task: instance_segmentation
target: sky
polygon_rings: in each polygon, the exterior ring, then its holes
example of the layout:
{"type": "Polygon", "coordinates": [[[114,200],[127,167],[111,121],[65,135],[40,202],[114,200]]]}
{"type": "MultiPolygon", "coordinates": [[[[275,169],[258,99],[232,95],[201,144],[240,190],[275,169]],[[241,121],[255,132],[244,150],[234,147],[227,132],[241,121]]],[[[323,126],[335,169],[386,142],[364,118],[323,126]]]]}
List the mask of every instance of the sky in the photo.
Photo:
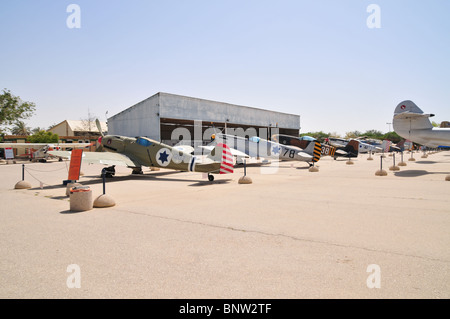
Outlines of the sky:
{"type": "Polygon", "coordinates": [[[23,100],[36,103],[35,115],[25,121],[30,128],[41,127],[47,128],[66,119],[75,120],[86,119],[91,115],[103,120],[159,92],[176,94],[300,115],[301,133],[323,131],[341,135],[356,130],[362,132],[373,129],[385,132],[392,130],[392,117],[395,106],[404,100],[412,100],[426,113],[436,114],[433,120],[439,123],[450,119],[450,0],[415,1],[347,0],[288,1],[242,0],[128,0],[69,0],[1,0],[0,5],[0,89],[7,89],[23,100]],[[67,9],[72,4],[78,5],[79,12],[67,9]]]}

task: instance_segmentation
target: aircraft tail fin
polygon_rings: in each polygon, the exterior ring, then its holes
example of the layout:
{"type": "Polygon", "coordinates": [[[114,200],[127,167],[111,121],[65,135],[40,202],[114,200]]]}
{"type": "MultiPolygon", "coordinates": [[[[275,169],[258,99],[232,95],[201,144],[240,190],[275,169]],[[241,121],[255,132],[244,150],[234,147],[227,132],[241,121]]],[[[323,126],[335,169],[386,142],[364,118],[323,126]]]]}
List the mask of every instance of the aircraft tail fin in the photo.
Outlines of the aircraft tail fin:
{"type": "Polygon", "coordinates": [[[321,143],[319,142],[310,142],[304,150],[304,152],[312,156],[313,156],[312,162],[317,162],[320,160],[321,154],[321,143]]]}
{"type": "Polygon", "coordinates": [[[423,111],[413,102],[409,100],[405,100],[398,104],[394,112],[394,114],[398,114],[406,112],[411,113],[423,114],[423,111]]]}
{"type": "Polygon", "coordinates": [[[309,144],[315,143],[314,144],[313,157],[313,162],[318,162],[320,160],[321,156],[321,143],[317,142],[313,142],[309,144]]]}
{"type": "Polygon", "coordinates": [[[234,172],[234,169],[233,156],[230,149],[227,145],[222,143],[218,143],[211,152],[209,156],[212,159],[216,161],[221,163],[220,167],[219,174],[230,174],[234,172]]]}
{"type": "Polygon", "coordinates": [[[220,174],[229,174],[234,172],[233,159],[233,157],[230,148],[225,144],[218,144],[218,147],[222,147],[222,157],[220,169],[220,174]]]}
{"type": "Polygon", "coordinates": [[[405,100],[397,105],[394,112],[394,118],[393,120],[394,130],[404,131],[408,131],[412,129],[429,129],[433,127],[428,117],[434,116],[434,114],[424,114],[422,110],[413,102],[409,100],[405,100]]]}
{"type": "Polygon", "coordinates": [[[357,157],[358,155],[359,147],[359,143],[357,140],[351,139],[347,144],[344,149],[345,153],[346,151],[348,155],[348,157],[357,157]]]}

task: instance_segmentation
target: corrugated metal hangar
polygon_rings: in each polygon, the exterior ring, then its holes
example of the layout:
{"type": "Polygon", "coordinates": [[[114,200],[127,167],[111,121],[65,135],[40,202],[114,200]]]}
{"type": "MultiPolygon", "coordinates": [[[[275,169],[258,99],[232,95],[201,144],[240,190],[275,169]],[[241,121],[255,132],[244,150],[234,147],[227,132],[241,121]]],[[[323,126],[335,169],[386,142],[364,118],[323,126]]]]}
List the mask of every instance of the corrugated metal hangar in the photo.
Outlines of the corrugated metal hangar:
{"type": "Polygon", "coordinates": [[[252,107],[243,106],[160,92],[130,107],[108,119],[108,135],[119,135],[136,137],[143,136],[171,145],[180,142],[178,138],[172,139],[172,133],[175,128],[186,128],[194,137],[194,121],[200,121],[202,128],[202,134],[213,127],[217,129],[241,128],[245,131],[249,128],[255,128],[258,133],[260,128],[273,131],[276,127],[279,134],[298,136],[300,128],[300,115],[276,112],[252,107]]]}

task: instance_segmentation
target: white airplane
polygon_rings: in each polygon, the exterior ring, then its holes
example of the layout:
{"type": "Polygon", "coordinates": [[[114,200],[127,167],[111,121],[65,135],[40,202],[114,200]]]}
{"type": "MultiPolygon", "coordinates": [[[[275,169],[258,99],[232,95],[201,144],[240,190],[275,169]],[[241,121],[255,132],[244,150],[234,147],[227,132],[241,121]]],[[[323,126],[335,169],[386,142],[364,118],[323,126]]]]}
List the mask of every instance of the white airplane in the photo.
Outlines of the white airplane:
{"type": "Polygon", "coordinates": [[[406,100],[398,104],[394,112],[393,123],[393,128],[396,133],[404,138],[414,142],[420,144],[430,147],[450,146],[450,128],[437,128],[433,127],[428,117],[433,117],[435,114],[424,114],[423,112],[416,104],[409,100],[406,100]]]}
{"type": "MultiPolygon", "coordinates": [[[[307,162],[311,166],[321,158],[321,146],[319,142],[312,142],[304,149],[290,145],[286,145],[271,141],[255,136],[248,138],[241,137],[233,135],[217,133],[212,136],[214,140],[213,144],[222,143],[229,145],[232,155],[237,157],[238,163],[242,157],[257,157],[293,161],[302,161],[307,162]]],[[[214,145],[202,146],[202,148],[210,150],[214,145]]]]}
{"type": "Polygon", "coordinates": [[[48,153],[48,151],[58,150],[70,148],[81,148],[88,147],[94,143],[0,143],[0,148],[25,148],[37,150],[27,155],[30,156],[30,160],[37,161],[46,162],[49,156],[56,157],[48,153]]]}

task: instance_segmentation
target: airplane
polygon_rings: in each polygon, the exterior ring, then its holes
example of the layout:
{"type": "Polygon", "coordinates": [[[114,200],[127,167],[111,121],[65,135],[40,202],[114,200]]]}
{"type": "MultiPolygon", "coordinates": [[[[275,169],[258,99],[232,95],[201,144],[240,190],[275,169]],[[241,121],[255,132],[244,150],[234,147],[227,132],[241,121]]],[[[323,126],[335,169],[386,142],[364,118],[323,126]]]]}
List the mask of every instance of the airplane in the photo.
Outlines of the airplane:
{"type": "Polygon", "coordinates": [[[325,139],[325,144],[327,144],[335,147],[336,149],[333,157],[336,161],[337,157],[345,157],[350,158],[357,157],[358,155],[361,143],[360,141],[353,139],[349,141],[343,139],[330,137],[325,139]]]}
{"type": "Polygon", "coordinates": [[[360,138],[356,138],[360,141],[360,152],[362,153],[366,153],[370,151],[373,152],[379,152],[386,151],[388,141],[389,142],[389,148],[388,152],[390,152],[397,151],[397,152],[401,151],[401,148],[391,143],[390,141],[386,140],[381,141],[381,140],[365,137],[358,137],[360,138]]]}
{"type": "MultiPolygon", "coordinates": [[[[82,159],[83,163],[92,163],[110,165],[107,169],[110,173],[109,178],[115,173],[114,166],[125,166],[132,169],[132,174],[142,174],[142,166],[164,168],[183,171],[200,172],[207,173],[209,181],[214,181],[214,176],[210,174],[228,174],[234,172],[233,159],[229,147],[223,143],[217,144],[208,156],[195,156],[182,150],[182,148],[173,147],[146,137],[130,137],[114,135],[105,135],[102,133],[99,139],[100,147],[107,152],[83,152],[82,159]]],[[[54,151],[49,152],[56,156],[70,158],[71,152],[54,151]]],[[[97,119],[96,123],[101,133],[99,121],[97,119]]]]}
{"type": "Polygon", "coordinates": [[[46,162],[49,157],[56,157],[47,152],[50,151],[71,148],[82,148],[87,147],[93,145],[93,143],[0,143],[0,148],[15,148],[22,147],[30,149],[30,153],[25,155],[29,157],[31,161],[35,161],[46,162]]]}
{"type": "Polygon", "coordinates": [[[311,143],[308,147],[304,149],[294,146],[285,145],[275,142],[263,139],[259,137],[255,136],[248,138],[227,134],[217,133],[212,135],[213,144],[202,148],[210,148],[215,143],[225,143],[230,146],[231,153],[239,159],[241,157],[258,157],[275,159],[293,161],[302,161],[306,162],[311,166],[316,162],[320,160],[321,152],[320,142],[311,143]]]}
{"type": "MultiPolygon", "coordinates": [[[[304,149],[312,142],[319,142],[314,138],[309,136],[305,136],[297,137],[288,135],[278,134],[274,134],[271,138],[272,140],[284,145],[289,145],[298,147],[304,149]]],[[[329,145],[321,143],[321,156],[334,156],[336,149],[334,146],[329,145]]]]}
{"type": "Polygon", "coordinates": [[[450,128],[434,128],[429,119],[429,118],[434,116],[434,114],[424,114],[422,110],[413,102],[409,100],[405,100],[397,105],[394,111],[393,124],[394,131],[399,135],[415,143],[421,144],[429,147],[450,146],[450,128]]]}

